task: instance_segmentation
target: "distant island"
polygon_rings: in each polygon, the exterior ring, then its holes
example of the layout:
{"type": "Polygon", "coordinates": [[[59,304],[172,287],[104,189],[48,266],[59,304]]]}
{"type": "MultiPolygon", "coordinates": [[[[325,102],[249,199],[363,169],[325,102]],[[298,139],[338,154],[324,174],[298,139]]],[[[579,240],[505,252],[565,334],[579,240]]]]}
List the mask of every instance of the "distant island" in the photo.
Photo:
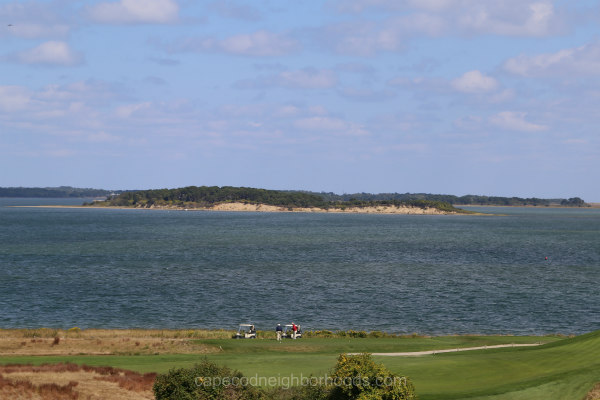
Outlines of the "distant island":
{"type": "Polygon", "coordinates": [[[295,191],[282,191],[242,187],[190,186],[185,188],[148,190],[122,193],[118,195],[111,196],[106,200],[85,204],[89,206],[139,208],[183,209],[201,209],[223,211],[289,211],[312,212],[349,212],[372,213],[410,214],[448,214],[469,213],[471,212],[459,209],[445,202],[430,200],[364,200],[352,199],[347,201],[327,200],[318,194],[295,191]]]}
{"type": "Polygon", "coordinates": [[[321,192],[259,189],[243,187],[219,187],[193,186],[175,189],[137,190],[110,190],[61,186],[39,188],[17,187],[0,187],[0,197],[45,198],[107,198],[105,202],[94,202],[98,206],[141,207],[163,207],[204,208],[227,203],[240,202],[244,204],[260,204],[277,207],[300,208],[320,208],[330,210],[339,210],[350,207],[408,206],[412,207],[439,208],[443,210],[455,212],[456,208],[447,206],[469,205],[484,206],[542,206],[587,207],[591,206],[579,197],[549,199],[474,195],[459,196],[442,194],[414,193],[383,193],[375,194],[369,193],[337,194],[330,192],[321,192]]]}
{"type": "Polygon", "coordinates": [[[494,196],[472,195],[459,196],[442,194],[410,193],[382,193],[378,194],[364,193],[359,193],[338,195],[333,193],[326,193],[304,192],[317,194],[321,196],[326,200],[333,201],[366,200],[397,200],[404,201],[421,200],[438,201],[447,203],[453,205],[474,205],[497,206],[554,206],[577,207],[588,207],[589,205],[582,199],[578,197],[574,197],[566,199],[562,198],[547,199],[535,198],[508,197],[494,196]]]}
{"type": "Polygon", "coordinates": [[[76,188],[68,186],[61,186],[59,187],[47,187],[41,188],[19,187],[0,187],[0,197],[17,198],[96,198],[107,197],[114,193],[121,193],[102,189],[80,188],[76,188]]]}

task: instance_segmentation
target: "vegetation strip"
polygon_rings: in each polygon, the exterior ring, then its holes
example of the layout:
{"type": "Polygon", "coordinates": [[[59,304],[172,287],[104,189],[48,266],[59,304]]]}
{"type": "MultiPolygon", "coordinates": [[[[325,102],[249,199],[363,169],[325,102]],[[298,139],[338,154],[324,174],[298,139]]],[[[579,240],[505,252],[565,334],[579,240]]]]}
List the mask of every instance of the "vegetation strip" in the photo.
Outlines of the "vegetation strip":
{"type": "Polygon", "coordinates": [[[127,192],[112,196],[103,202],[96,201],[87,205],[113,207],[160,208],[171,207],[187,209],[207,209],[222,204],[237,203],[281,207],[285,210],[291,211],[297,209],[335,210],[344,211],[349,208],[356,208],[361,209],[383,207],[394,208],[407,207],[419,209],[434,209],[446,213],[470,213],[444,202],[418,199],[414,200],[360,200],[354,199],[347,201],[328,201],[316,194],[301,192],[280,191],[241,187],[201,187],[192,186],[176,189],[164,189],[127,192]]]}

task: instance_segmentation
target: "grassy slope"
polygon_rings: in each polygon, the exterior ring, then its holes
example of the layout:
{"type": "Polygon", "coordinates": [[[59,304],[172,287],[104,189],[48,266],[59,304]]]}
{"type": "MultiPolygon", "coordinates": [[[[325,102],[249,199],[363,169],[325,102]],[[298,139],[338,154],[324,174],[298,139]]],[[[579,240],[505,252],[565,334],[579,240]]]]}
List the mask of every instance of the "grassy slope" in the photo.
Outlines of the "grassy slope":
{"type": "Polygon", "coordinates": [[[279,344],[272,340],[202,340],[201,342],[223,349],[216,353],[205,355],[103,356],[20,357],[1,358],[0,363],[19,362],[48,362],[69,361],[94,365],[109,365],[143,372],[150,371],[162,372],[174,367],[189,366],[205,357],[212,361],[238,369],[248,376],[278,376],[324,374],[334,365],[337,355],[342,352],[378,352],[409,351],[489,345],[502,343],[553,342],[542,347],[505,349],[439,354],[434,356],[414,357],[374,357],[395,372],[409,376],[415,383],[421,400],[436,399],[465,399],[490,400],[581,399],[594,383],[600,381],[600,331],[570,339],[555,341],[555,338],[485,337],[454,337],[398,339],[305,339],[279,344]]]}
{"type": "Polygon", "coordinates": [[[526,399],[531,400],[540,399],[582,399],[595,382],[600,381],[600,331],[572,339],[568,339],[536,348],[520,348],[444,354],[419,358],[390,358],[376,357],[394,371],[411,377],[416,385],[421,399],[461,399],[465,398],[492,399],[526,399]]]}

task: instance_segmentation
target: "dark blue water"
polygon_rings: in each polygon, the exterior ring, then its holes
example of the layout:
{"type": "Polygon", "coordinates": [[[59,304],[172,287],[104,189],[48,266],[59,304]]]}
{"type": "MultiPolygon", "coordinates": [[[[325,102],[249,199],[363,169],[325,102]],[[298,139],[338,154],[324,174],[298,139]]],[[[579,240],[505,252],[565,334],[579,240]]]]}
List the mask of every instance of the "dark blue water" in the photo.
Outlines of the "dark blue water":
{"type": "Polygon", "coordinates": [[[509,214],[504,216],[431,216],[197,212],[144,210],[12,208],[5,205],[65,203],[65,199],[0,199],[0,327],[163,328],[232,328],[241,322],[252,321],[260,329],[271,329],[275,323],[299,322],[305,329],[357,329],[426,334],[483,333],[539,334],[544,333],[581,333],[600,329],[600,209],[484,208],[488,212],[509,214]]]}

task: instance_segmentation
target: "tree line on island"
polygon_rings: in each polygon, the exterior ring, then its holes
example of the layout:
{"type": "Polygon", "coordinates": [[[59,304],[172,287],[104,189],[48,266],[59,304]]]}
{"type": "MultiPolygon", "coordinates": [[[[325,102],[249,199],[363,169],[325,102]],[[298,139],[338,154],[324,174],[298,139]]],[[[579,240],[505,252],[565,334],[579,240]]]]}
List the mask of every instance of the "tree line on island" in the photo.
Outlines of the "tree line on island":
{"type": "Polygon", "coordinates": [[[68,186],[62,186],[58,187],[0,187],[0,197],[17,198],[87,198],[104,197],[108,196],[113,192],[103,189],[81,188],[76,188],[68,186]]]}
{"type": "Polygon", "coordinates": [[[550,199],[511,197],[472,195],[459,196],[440,194],[412,193],[382,193],[378,194],[364,193],[345,194],[341,195],[329,192],[329,193],[322,192],[318,194],[327,200],[332,201],[366,200],[370,201],[387,200],[398,200],[402,201],[419,200],[439,201],[454,205],[478,205],[501,206],[555,206],[557,205],[575,207],[583,207],[588,205],[584,200],[578,197],[574,197],[566,199],[558,198],[550,199]]]}
{"type": "Polygon", "coordinates": [[[153,207],[170,206],[190,208],[205,208],[224,203],[262,204],[293,209],[297,208],[342,209],[353,207],[362,208],[367,207],[390,206],[400,207],[405,206],[423,208],[433,208],[448,212],[464,212],[446,203],[440,201],[419,199],[413,200],[367,200],[351,199],[347,201],[327,200],[319,194],[296,191],[282,191],[242,187],[191,186],[177,189],[159,189],[128,192],[109,197],[105,202],[93,202],[94,205],[101,205],[121,207],[153,207]]]}
{"type": "Polygon", "coordinates": [[[245,187],[189,186],[175,189],[158,189],[124,192],[117,195],[109,196],[106,201],[93,203],[97,205],[101,205],[121,207],[154,207],[169,206],[191,208],[205,208],[224,203],[262,204],[288,208],[288,209],[303,208],[338,209],[389,206],[399,207],[404,206],[422,208],[433,208],[447,212],[463,212],[453,205],[527,205],[544,206],[556,204],[567,206],[585,206],[585,202],[579,198],[563,199],[531,199],[479,196],[463,196],[419,194],[374,194],[362,193],[338,195],[331,193],[318,192],[271,190],[245,187]]]}
{"type": "Polygon", "coordinates": [[[337,194],[330,192],[320,192],[260,189],[243,187],[191,186],[177,189],[133,190],[123,190],[111,191],[102,189],[78,188],[67,186],[58,187],[32,188],[24,187],[0,187],[0,197],[45,198],[107,198],[105,205],[114,206],[123,206],[182,205],[195,203],[199,208],[226,202],[243,202],[297,208],[366,207],[384,205],[411,205],[417,207],[430,207],[439,208],[445,211],[455,210],[453,206],[460,205],[522,206],[554,206],[583,207],[590,206],[580,197],[547,199],[474,195],[459,196],[442,194],[412,193],[383,193],[375,194],[369,193],[337,194]]]}

